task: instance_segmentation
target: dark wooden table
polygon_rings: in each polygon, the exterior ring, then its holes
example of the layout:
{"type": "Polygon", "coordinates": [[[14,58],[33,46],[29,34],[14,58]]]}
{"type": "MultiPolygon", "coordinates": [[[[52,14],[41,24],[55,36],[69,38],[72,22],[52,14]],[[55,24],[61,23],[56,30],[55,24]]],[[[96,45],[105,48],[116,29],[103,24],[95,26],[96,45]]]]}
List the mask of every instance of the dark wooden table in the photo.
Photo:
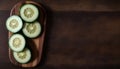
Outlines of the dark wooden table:
{"type": "MultiPolygon", "coordinates": [[[[47,31],[45,39],[44,49],[41,63],[34,69],[39,69],[37,68],[45,69],[94,69],[116,69],[120,68],[120,2],[117,0],[36,0],[34,1],[41,2],[46,8],[48,16],[47,25],[47,31]]],[[[11,9],[16,3],[20,1],[21,0],[1,0],[0,3],[0,69],[2,68],[7,69],[15,69],[20,67],[15,66],[9,61],[8,54],[8,38],[7,34],[8,32],[5,26],[5,22],[9,15],[11,9]]]]}

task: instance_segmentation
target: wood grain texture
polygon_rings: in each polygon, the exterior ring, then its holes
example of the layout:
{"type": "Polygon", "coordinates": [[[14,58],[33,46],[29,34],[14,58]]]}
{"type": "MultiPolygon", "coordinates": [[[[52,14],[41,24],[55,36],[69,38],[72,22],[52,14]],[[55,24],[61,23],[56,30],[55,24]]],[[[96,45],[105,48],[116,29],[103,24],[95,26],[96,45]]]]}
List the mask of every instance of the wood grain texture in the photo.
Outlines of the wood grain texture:
{"type": "MultiPolygon", "coordinates": [[[[10,16],[15,15],[21,15],[19,13],[19,9],[22,5],[27,4],[33,4],[37,6],[39,8],[40,16],[37,21],[39,21],[42,27],[42,32],[39,37],[38,37],[34,39],[27,39],[26,37],[26,41],[27,45],[26,43],[27,47],[29,47],[30,48],[32,53],[32,57],[31,61],[25,64],[21,64],[16,61],[13,56],[13,52],[10,48],[9,51],[9,55],[10,61],[14,64],[18,66],[25,67],[34,67],[38,65],[41,59],[43,46],[45,33],[46,21],[46,16],[44,8],[42,7],[43,6],[35,2],[31,1],[24,1],[17,3],[12,9],[10,15],[10,16]]],[[[10,31],[9,34],[9,38],[10,38],[12,34],[10,31]]]]}
{"type": "MultiPolygon", "coordinates": [[[[56,11],[120,11],[120,7],[119,9],[120,5],[120,1],[118,0],[58,0],[60,1],[56,0],[32,0],[35,1],[40,2],[46,6],[47,6],[53,10],[56,11]]],[[[0,3],[1,7],[0,5],[0,10],[10,10],[11,8],[12,7],[18,2],[23,0],[4,0],[6,1],[2,0],[0,3]]]]}
{"type": "Polygon", "coordinates": [[[41,1],[52,9],[52,10],[57,11],[120,11],[120,7],[119,9],[120,5],[120,1],[118,0],[58,0],[60,1],[56,0],[41,0],[41,1]]]}
{"type": "MultiPolygon", "coordinates": [[[[41,62],[37,67],[31,69],[120,69],[120,22],[119,1],[115,0],[83,0],[85,2],[82,2],[82,0],[60,0],[61,1],[55,0],[37,0],[35,1],[42,2],[42,4],[46,6],[48,16],[47,23],[47,29],[45,39],[45,43],[43,51],[41,62]],[[79,7],[75,5],[77,3],[74,1],[81,3],[83,7],[86,6],[86,10],[83,8],[77,8],[79,7]],[[104,7],[100,9],[97,7],[91,5],[95,4],[96,6],[100,5],[104,7]],[[67,7],[71,7],[73,9],[71,9],[67,7]],[[63,7],[63,2],[65,3],[63,7]],[[107,7],[108,8],[110,9],[108,11],[107,7]],[[87,4],[90,3],[89,5],[87,4]],[[96,12],[95,10],[96,7],[96,12]],[[81,11],[84,10],[86,11],[81,11]],[[105,11],[100,11],[103,10],[105,11]]],[[[3,69],[23,69],[10,63],[8,56],[8,46],[7,41],[8,43],[7,34],[7,30],[5,27],[5,22],[6,18],[8,18],[10,10],[10,7],[20,1],[16,0],[13,3],[13,1],[10,3],[10,0],[5,0],[0,5],[4,5],[0,9],[0,29],[1,27],[0,36],[1,34],[0,41],[0,68],[3,69]],[[10,4],[10,6],[6,5],[6,2],[10,4]],[[8,9],[3,11],[3,9],[6,9],[7,7],[8,9]]]]}
{"type": "Polygon", "coordinates": [[[120,41],[119,37],[120,32],[119,30],[120,22],[119,24],[120,13],[118,12],[60,12],[58,13],[53,13],[53,23],[51,29],[53,32],[50,33],[49,38],[53,38],[48,40],[49,44],[48,42],[49,45],[47,57],[49,62],[47,62],[48,65],[59,66],[63,66],[65,65],[77,67],[84,66],[89,66],[110,65],[119,65],[120,61],[119,57],[120,57],[119,49],[120,49],[119,44],[120,46],[120,41]]]}
{"type": "MultiPolygon", "coordinates": [[[[95,69],[93,68],[100,69],[108,69],[106,68],[113,69],[120,68],[120,58],[119,60],[120,54],[120,48],[120,44],[119,40],[120,34],[119,28],[120,24],[120,12],[53,12],[53,13],[49,11],[46,13],[48,13],[47,28],[44,48],[42,60],[40,64],[36,67],[32,69],[39,69],[37,68],[46,69],[70,69],[81,69],[79,68],[88,69],[90,68],[95,69]]],[[[9,15],[9,11],[1,11],[0,14],[1,15],[0,18],[1,22],[2,22],[0,26],[3,31],[0,31],[0,34],[3,36],[0,38],[4,39],[4,41],[0,41],[0,52],[1,56],[0,57],[1,61],[0,64],[0,68],[4,68],[8,69],[12,68],[13,69],[20,68],[10,63],[8,56],[7,49],[8,49],[7,40],[7,31],[5,27],[5,21],[6,19],[9,15]]]]}

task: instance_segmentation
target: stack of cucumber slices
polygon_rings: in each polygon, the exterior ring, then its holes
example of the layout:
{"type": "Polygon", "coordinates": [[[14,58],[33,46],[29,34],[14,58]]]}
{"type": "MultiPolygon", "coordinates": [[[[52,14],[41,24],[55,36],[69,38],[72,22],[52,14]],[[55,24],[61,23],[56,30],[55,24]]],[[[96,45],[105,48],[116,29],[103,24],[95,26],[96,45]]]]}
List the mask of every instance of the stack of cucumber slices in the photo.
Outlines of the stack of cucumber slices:
{"type": "Polygon", "coordinates": [[[8,43],[10,48],[13,52],[13,55],[16,61],[20,63],[26,63],[30,61],[31,59],[31,50],[27,47],[26,43],[27,45],[26,41],[25,36],[28,38],[32,39],[38,37],[40,35],[41,31],[41,24],[37,20],[39,16],[39,9],[33,4],[25,4],[21,6],[19,13],[19,15],[13,15],[9,17],[6,21],[6,27],[8,30],[8,31],[12,33],[12,36],[10,36],[9,41],[8,43]]]}

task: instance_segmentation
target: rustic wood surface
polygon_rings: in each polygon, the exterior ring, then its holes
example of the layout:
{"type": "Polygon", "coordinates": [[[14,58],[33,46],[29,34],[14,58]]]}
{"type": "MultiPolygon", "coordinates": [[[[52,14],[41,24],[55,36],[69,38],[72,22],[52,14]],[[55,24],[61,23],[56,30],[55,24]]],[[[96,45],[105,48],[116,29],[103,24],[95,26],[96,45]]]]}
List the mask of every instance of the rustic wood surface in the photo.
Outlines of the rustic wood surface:
{"type": "MultiPolygon", "coordinates": [[[[60,1],[56,0],[32,0],[35,1],[40,2],[45,5],[50,7],[52,10],[57,11],[84,11],[82,10],[87,11],[120,11],[120,6],[119,8],[120,1],[118,0],[58,0],[60,1]]],[[[21,0],[1,0],[0,3],[0,10],[10,10],[13,5],[20,1],[23,1],[21,0]]]]}
{"type": "MultiPolygon", "coordinates": [[[[45,44],[43,50],[43,54],[41,63],[36,67],[33,69],[39,69],[37,68],[46,69],[119,69],[120,67],[120,7],[120,2],[117,0],[67,0],[36,0],[34,1],[41,2],[46,8],[48,16],[47,25],[47,30],[45,38],[45,44]]],[[[0,41],[0,68],[11,69],[17,69],[15,68],[22,69],[18,67],[13,65],[10,61],[8,55],[8,39],[7,34],[8,32],[5,26],[5,22],[6,20],[9,16],[11,8],[20,0],[3,0],[1,1],[0,2],[0,29],[1,27],[0,36],[1,34],[0,41]]]]}

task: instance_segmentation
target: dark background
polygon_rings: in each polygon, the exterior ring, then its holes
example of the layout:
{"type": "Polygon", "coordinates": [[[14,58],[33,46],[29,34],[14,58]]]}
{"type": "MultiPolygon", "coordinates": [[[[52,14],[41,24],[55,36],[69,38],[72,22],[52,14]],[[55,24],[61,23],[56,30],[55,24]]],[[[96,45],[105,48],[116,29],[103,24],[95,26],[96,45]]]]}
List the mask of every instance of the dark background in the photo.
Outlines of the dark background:
{"type": "MultiPolygon", "coordinates": [[[[34,69],[39,69],[37,68],[45,69],[109,69],[119,69],[120,67],[120,4],[119,0],[33,0],[42,3],[46,9],[48,17],[47,24],[47,31],[45,39],[44,48],[42,59],[41,63],[34,69]]],[[[22,0],[1,0],[0,3],[0,68],[11,69],[20,68],[16,66],[15,66],[9,61],[8,52],[8,36],[7,34],[8,32],[5,26],[5,22],[9,15],[11,8],[18,2],[22,0]]]]}

